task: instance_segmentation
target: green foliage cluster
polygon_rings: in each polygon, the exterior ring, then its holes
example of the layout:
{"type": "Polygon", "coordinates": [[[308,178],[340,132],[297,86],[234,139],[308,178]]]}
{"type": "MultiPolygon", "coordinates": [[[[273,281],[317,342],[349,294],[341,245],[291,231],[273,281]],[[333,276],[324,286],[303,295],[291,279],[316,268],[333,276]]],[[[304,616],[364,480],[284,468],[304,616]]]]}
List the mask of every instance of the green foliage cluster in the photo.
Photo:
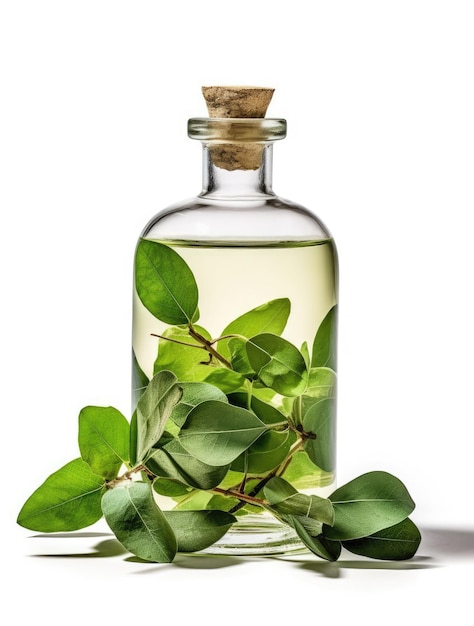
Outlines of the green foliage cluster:
{"type": "Polygon", "coordinates": [[[18,515],[18,524],[41,532],[72,531],[91,525],[103,516],[119,541],[133,554],[148,561],[171,562],[177,553],[200,551],[216,543],[243,514],[266,512],[292,528],[309,551],[326,560],[337,560],[343,547],[354,553],[378,559],[410,559],[420,544],[420,533],[409,517],[415,505],[404,485],[395,476],[379,471],[365,473],[324,498],[299,491],[314,485],[315,478],[334,471],[335,395],[336,377],[334,355],[336,308],[330,310],[317,331],[311,351],[306,344],[299,349],[282,337],[290,312],[290,301],[284,297],[261,305],[232,321],[216,339],[199,325],[198,289],[193,273],[178,253],[162,243],[142,239],[136,251],[135,282],[140,301],[157,319],[169,325],[158,338],[158,347],[153,376],[149,381],[134,356],[134,378],[138,401],[130,422],[114,407],[87,406],[79,413],[79,457],[56,471],[28,499],[18,515]],[[159,495],[173,499],[174,509],[163,511],[158,505],[159,495]]]}

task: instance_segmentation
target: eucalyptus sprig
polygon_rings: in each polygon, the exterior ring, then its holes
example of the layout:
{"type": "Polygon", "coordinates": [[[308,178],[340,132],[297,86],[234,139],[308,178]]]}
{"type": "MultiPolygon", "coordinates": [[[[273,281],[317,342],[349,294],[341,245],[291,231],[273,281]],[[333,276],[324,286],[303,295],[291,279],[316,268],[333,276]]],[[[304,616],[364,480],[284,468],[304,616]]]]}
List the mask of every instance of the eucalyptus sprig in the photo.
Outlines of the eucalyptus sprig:
{"type": "Polygon", "coordinates": [[[158,345],[151,380],[145,375],[134,354],[134,381],[137,403],[130,422],[114,407],[86,407],[79,413],[79,457],[52,474],[26,501],[18,517],[19,525],[42,532],[71,531],[90,526],[103,516],[123,547],[144,560],[170,563],[178,552],[199,552],[218,542],[242,515],[266,513],[292,528],[304,546],[322,559],[337,560],[343,547],[354,553],[378,559],[408,559],[415,554],[422,537],[409,516],[415,505],[404,485],[397,478],[385,472],[369,472],[336,489],[327,499],[307,492],[309,488],[332,481],[334,466],[335,403],[335,354],[336,306],[329,311],[314,336],[311,353],[306,343],[299,349],[282,337],[292,306],[287,298],[272,300],[241,315],[213,337],[199,322],[199,291],[192,271],[176,251],[162,243],[142,239],[136,250],[135,283],[139,299],[152,315],[169,326],[155,335],[158,345]],[[163,495],[167,498],[166,511],[159,507],[163,495]]]}

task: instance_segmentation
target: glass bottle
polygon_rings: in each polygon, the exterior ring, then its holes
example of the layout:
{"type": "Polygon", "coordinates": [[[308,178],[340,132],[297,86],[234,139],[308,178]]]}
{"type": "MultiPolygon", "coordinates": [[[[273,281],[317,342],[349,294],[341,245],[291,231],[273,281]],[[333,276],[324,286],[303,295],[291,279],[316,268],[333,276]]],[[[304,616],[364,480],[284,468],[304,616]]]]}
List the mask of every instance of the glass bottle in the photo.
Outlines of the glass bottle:
{"type": "MultiPolygon", "coordinates": [[[[239,490],[250,497],[263,497],[263,486],[270,475],[280,476],[302,492],[327,496],[335,487],[335,422],[337,254],[330,232],[311,210],[277,196],[272,189],[272,144],[286,136],[286,122],[282,119],[235,117],[189,119],[188,136],[203,143],[203,189],[197,197],[178,203],[159,212],[145,227],[139,241],[160,242],[177,253],[190,269],[198,287],[198,307],[191,324],[196,335],[191,337],[188,326],[174,319],[162,321],[149,311],[134,288],[133,341],[134,363],[134,404],[140,397],[153,375],[164,370],[174,371],[179,382],[206,382],[225,395],[230,403],[256,413],[264,422],[279,422],[275,415],[288,420],[289,427],[278,426],[258,439],[234,461],[220,483],[208,491],[183,485],[173,472],[156,480],[158,504],[164,509],[199,509],[221,507],[236,514],[238,521],[222,539],[205,551],[223,554],[275,554],[300,549],[301,545],[292,529],[273,516],[229,495],[239,490]],[[301,356],[306,373],[302,376],[300,365],[289,365],[284,342],[283,363],[279,363],[278,340],[275,335],[292,344],[301,356]],[[248,353],[245,325],[250,336],[259,335],[254,353],[248,353]],[[212,352],[190,346],[205,338],[212,352]],[[310,434],[307,427],[316,414],[318,433],[310,434]],[[271,361],[271,368],[258,361],[262,355],[271,361]],[[326,408],[322,413],[314,408],[321,401],[326,408]]],[[[162,442],[178,436],[184,419],[170,420],[162,442]]]]}

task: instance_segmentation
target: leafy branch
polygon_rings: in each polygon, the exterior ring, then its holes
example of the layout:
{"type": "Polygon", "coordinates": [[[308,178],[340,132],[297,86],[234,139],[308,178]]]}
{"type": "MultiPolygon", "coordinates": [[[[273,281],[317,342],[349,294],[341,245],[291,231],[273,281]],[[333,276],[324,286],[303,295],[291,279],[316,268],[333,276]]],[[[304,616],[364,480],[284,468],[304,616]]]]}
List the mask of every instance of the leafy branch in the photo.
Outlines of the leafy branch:
{"type": "Polygon", "coordinates": [[[192,270],[173,249],[159,242],[141,240],[136,251],[135,287],[142,303],[154,317],[169,326],[154,336],[158,339],[157,354],[150,380],[134,357],[134,379],[138,405],[129,422],[116,408],[88,406],[79,413],[79,457],[52,474],[26,501],[18,516],[19,525],[43,532],[69,531],[92,525],[103,516],[119,541],[131,552],[146,561],[171,562],[178,552],[201,551],[216,543],[246,514],[266,514],[289,526],[307,549],[323,559],[337,560],[342,548],[371,558],[403,560],[414,556],[422,537],[409,517],[415,506],[404,484],[387,472],[369,472],[336,489],[327,499],[314,494],[315,487],[333,482],[335,459],[335,353],[336,307],[331,308],[318,328],[310,351],[306,344],[299,349],[282,336],[292,307],[288,298],[275,299],[247,312],[228,324],[216,339],[199,324],[198,289],[192,270]],[[158,497],[166,496],[169,510],[160,509],[158,497]],[[203,363],[203,350],[210,356],[203,363]]]}

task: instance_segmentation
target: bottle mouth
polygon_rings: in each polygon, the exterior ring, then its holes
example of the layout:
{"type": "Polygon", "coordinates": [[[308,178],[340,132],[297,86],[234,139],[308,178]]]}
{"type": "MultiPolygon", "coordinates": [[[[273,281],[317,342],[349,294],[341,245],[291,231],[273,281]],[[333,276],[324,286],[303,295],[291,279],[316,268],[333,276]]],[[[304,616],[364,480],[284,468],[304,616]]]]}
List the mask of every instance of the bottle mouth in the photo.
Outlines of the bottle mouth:
{"type": "Polygon", "coordinates": [[[188,120],[188,136],[192,139],[196,139],[202,141],[210,141],[238,143],[253,142],[269,142],[284,139],[286,136],[286,120],[282,119],[268,118],[192,118],[188,120]]]}

